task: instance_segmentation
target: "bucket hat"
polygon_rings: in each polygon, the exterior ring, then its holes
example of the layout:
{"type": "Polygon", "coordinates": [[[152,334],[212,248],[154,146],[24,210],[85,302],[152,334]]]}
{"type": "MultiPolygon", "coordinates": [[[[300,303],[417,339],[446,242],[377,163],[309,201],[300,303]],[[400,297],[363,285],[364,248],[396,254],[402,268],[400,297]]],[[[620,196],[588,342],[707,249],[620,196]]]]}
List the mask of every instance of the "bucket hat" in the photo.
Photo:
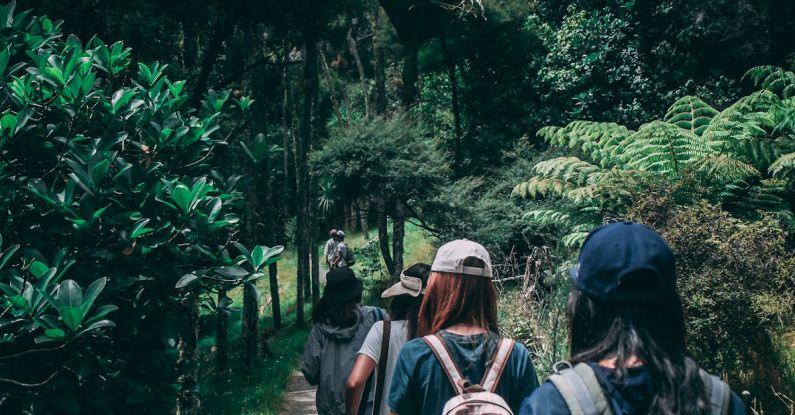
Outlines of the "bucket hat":
{"type": "Polygon", "coordinates": [[[329,303],[334,304],[346,303],[358,298],[362,293],[362,281],[356,277],[353,271],[348,267],[340,267],[329,271],[326,275],[326,285],[323,292],[323,299],[329,303]]]}

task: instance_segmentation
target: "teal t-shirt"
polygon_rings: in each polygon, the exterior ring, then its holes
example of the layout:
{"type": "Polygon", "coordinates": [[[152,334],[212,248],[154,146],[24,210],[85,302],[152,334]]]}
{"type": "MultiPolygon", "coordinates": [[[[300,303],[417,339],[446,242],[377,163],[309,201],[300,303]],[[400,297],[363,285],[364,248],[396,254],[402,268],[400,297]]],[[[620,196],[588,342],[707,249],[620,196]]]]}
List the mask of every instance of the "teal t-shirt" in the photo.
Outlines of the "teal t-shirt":
{"type": "MultiPolygon", "coordinates": [[[[448,400],[454,396],[454,390],[442,368],[432,351],[423,340],[418,338],[407,343],[399,354],[387,401],[390,408],[393,412],[403,415],[439,415],[448,400]]],[[[441,331],[442,336],[452,357],[458,365],[464,377],[472,383],[479,383],[484,375],[486,363],[491,358],[500,336],[493,332],[467,336],[441,331]]],[[[518,413],[522,400],[531,394],[538,385],[538,381],[529,352],[523,344],[516,342],[510,358],[504,370],[496,391],[508,404],[514,413],[518,413]]]]}

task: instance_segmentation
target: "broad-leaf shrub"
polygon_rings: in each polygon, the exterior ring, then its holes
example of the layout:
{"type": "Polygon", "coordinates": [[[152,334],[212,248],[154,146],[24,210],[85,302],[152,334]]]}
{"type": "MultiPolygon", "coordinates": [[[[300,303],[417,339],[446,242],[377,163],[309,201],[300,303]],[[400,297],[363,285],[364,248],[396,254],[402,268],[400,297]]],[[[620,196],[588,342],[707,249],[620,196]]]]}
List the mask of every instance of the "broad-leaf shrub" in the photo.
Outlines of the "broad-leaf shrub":
{"type": "Polygon", "coordinates": [[[252,103],[246,98],[230,99],[230,93],[209,91],[200,109],[187,108],[185,82],[167,79],[165,65],[140,63],[133,65],[130,50],[118,42],[108,46],[96,37],[86,41],[60,33],[61,23],[26,12],[14,14],[15,3],[0,8],[0,81],[0,232],[5,246],[0,247],[0,405],[3,413],[121,413],[145,408],[159,412],[172,412],[176,394],[181,400],[195,392],[195,323],[200,303],[214,312],[222,306],[206,301],[214,287],[238,285],[262,276],[261,269],[276,257],[281,249],[240,247],[241,257],[233,258],[227,249],[236,237],[240,196],[234,187],[239,177],[220,167],[218,157],[235,137],[238,115],[252,103]]]}

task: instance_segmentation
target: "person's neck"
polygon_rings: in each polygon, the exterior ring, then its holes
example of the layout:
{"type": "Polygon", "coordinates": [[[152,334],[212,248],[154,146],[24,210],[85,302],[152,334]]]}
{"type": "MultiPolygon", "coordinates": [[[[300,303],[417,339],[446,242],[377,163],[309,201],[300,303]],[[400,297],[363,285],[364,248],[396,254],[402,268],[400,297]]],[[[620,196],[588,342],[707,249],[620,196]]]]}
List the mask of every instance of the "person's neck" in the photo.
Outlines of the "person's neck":
{"type": "MultiPolygon", "coordinates": [[[[644,362],[637,357],[638,356],[633,355],[626,361],[625,367],[630,368],[638,367],[643,366],[644,362]]],[[[615,369],[617,360],[614,356],[610,358],[603,359],[598,362],[598,365],[610,369],[615,369]]]]}
{"type": "Polygon", "coordinates": [[[481,334],[487,332],[488,330],[479,325],[472,323],[458,323],[443,329],[446,331],[454,334],[467,336],[472,335],[481,334]]]}

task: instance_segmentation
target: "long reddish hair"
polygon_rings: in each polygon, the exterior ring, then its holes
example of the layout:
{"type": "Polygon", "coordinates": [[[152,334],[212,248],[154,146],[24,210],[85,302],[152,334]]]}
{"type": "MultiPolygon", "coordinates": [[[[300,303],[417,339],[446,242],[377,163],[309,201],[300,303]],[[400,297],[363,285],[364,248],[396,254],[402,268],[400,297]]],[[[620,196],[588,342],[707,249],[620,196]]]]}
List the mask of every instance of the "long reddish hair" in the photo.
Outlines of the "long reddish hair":
{"type": "Polygon", "coordinates": [[[428,284],[424,298],[419,311],[417,335],[422,336],[436,333],[441,330],[459,323],[474,324],[488,330],[497,331],[497,302],[496,291],[490,278],[467,275],[437,272],[432,272],[428,284]]]}

